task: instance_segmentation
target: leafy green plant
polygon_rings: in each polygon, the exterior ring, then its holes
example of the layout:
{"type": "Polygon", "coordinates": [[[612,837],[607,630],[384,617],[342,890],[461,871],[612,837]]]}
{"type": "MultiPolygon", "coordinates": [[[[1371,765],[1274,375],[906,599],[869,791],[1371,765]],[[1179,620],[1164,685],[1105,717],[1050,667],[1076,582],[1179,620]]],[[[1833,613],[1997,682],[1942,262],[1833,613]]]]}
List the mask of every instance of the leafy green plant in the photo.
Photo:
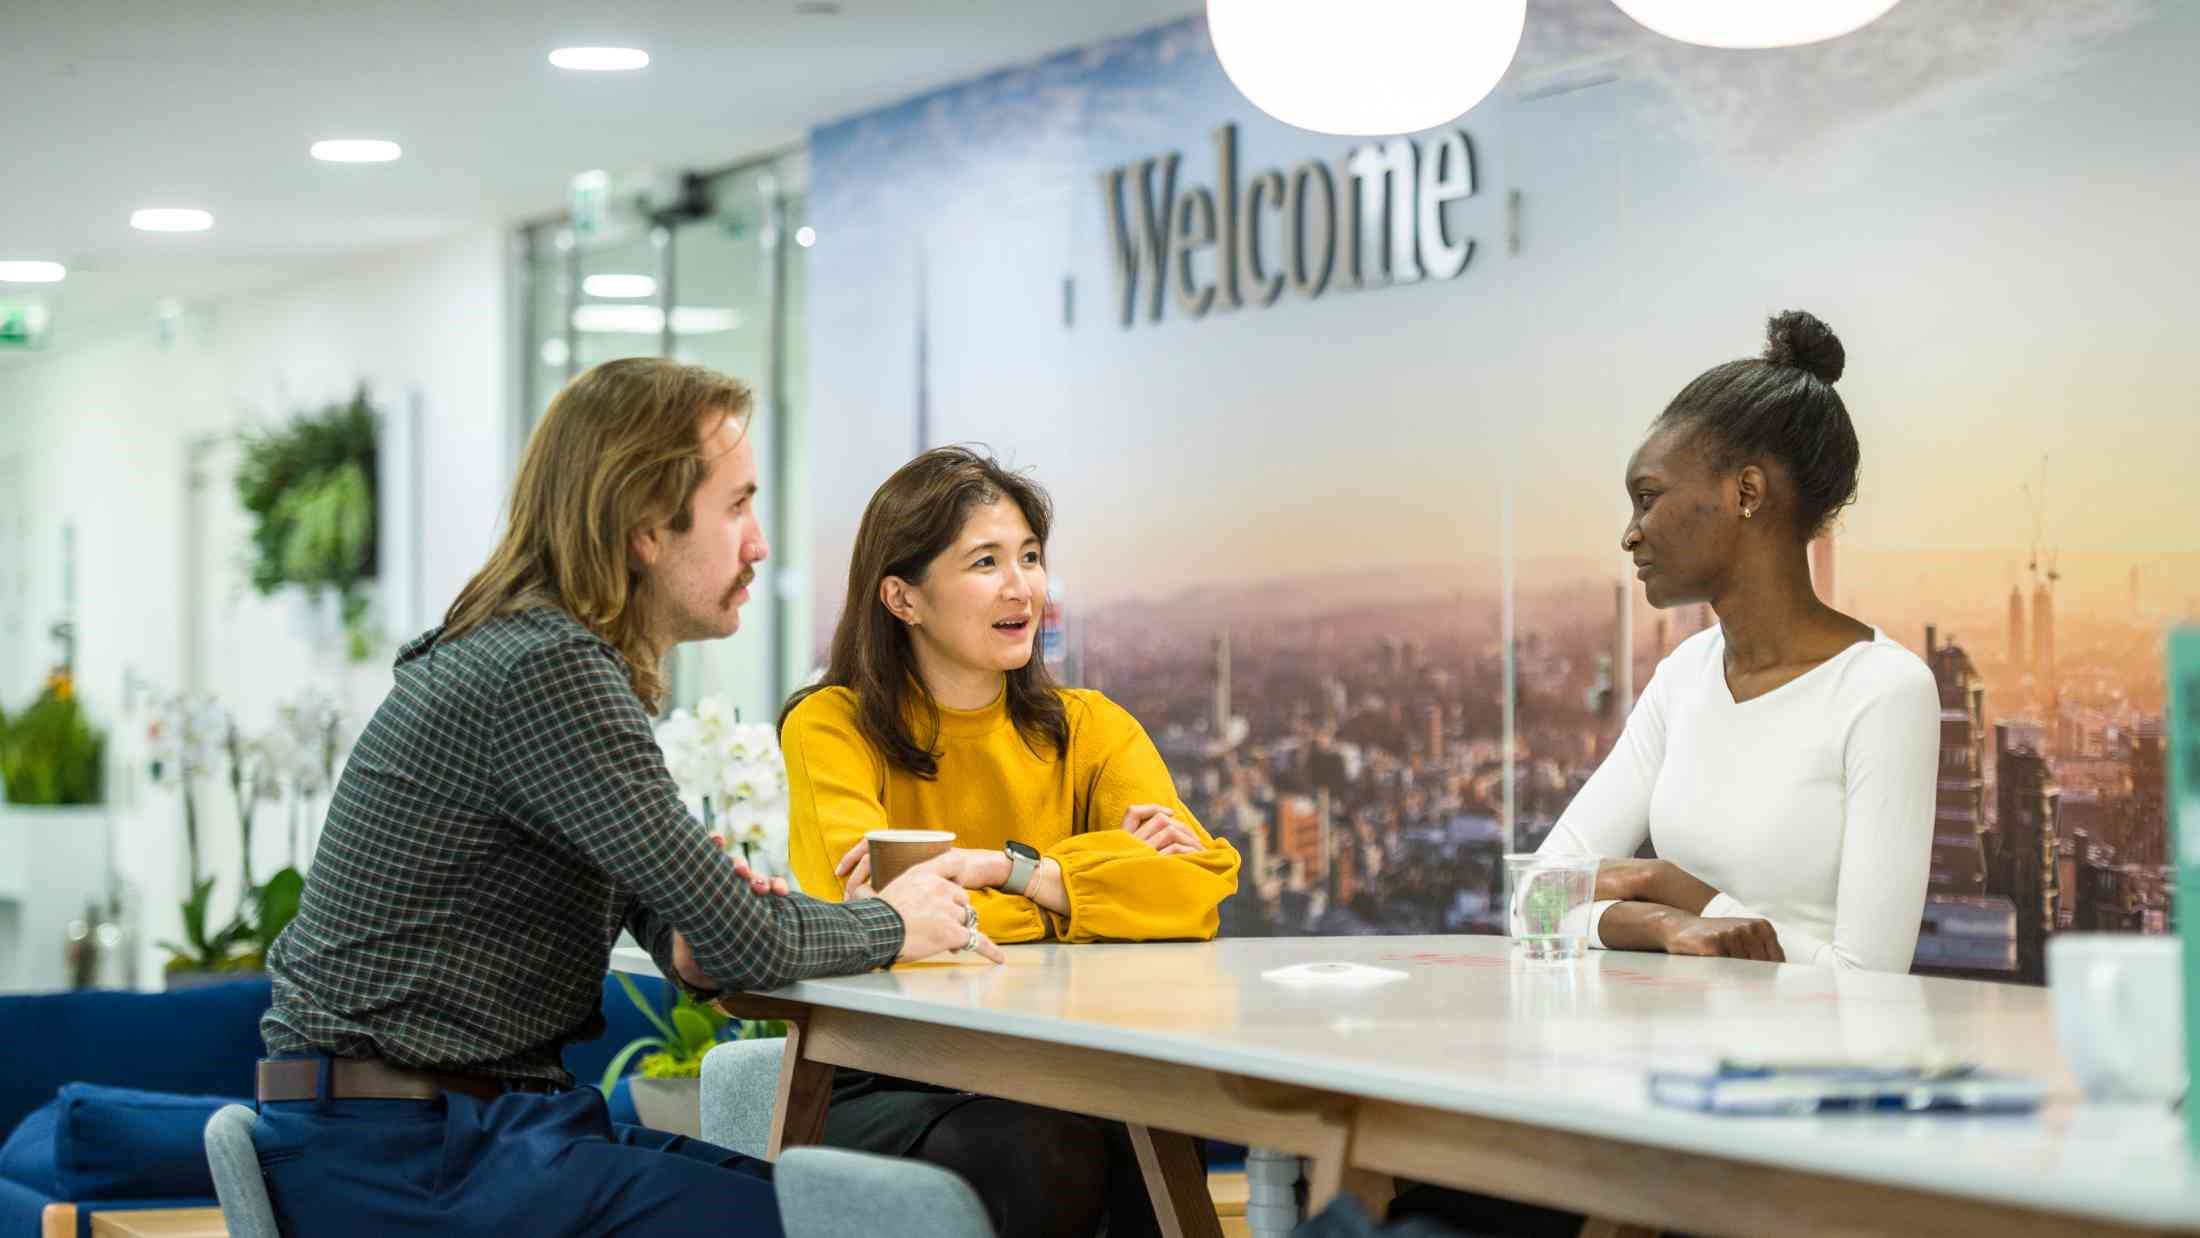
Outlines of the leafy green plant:
{"type": "Polygon", "coordinates": [[[239,501],[254,518],[250,578],[255,589],[265,596],[288,584],[304,586],[313,597],[332,589],[340,598],[352,660],[365,660],[373,645],[364,586],[377,569],[376,512],[377,431],[379,416],[363,384],[349,400],[298,416],[285,427],[243,435],[243,455],[235,477],[239,501]]]}
{"type": "Polygon", "coordinates": [[[668,1012],[654,1009],[627,975],[617,973],[616,978],[635,1007],[649,1020],[657,1034],[638,1038],[623,1047],[609,1062],[599,1085],[608,1096],[637,1054],[641,1055],[638,1073],[647,1078],[698,1078],[703,1057],[720,1042],[729,1039],[755,1039],[786,1035],[785,1023],[777,1021],[734,1021],[714,1006],[698,1002],[682,991],[668,1012]],[[734,1035],[725,1034],[730,1026],[734,1035]]]}
{"type": "Polygon", "coordinates": [[[0,782],[4,782],[8,802],[25,805],[83,805],[103,802],[105,740],[103,734],[90,725],[67,675],[57,674],[32,704],[11,718],[0,719],[0,782]]]}
{"type": "Polygon", "coordinates": [[[249,952],[239,949],[251,936],[250,926],[241,913],[217,929],[210,926],[208,916],[215,881],[212,877],[194,882],[191,894],[181,905],[185,943],[164,941],[159,944],[171,955],[165,967],[166,971],[240,971],[253,970],[249,952]]]}
{"type": "Polygon", "coordinates": [[[266,954],[286,926],[296,917],[303,889],[303,876],[294,868],[285,868],[274,874],[265,884],[249,889],[238,912],[218,929],[211,926],[208,918],[214,882],[210,877],[194,883],[191,896],[181,905],[185,943],[164,941],[159,944],[170,954],[165,971],[255,971],[264,968],[266,954]]]}
{"type": "Polygon", "coordinates": [[[255,893],[251,937],[254,947],[255,967],[264,966],[265,957],[277,938],[297,916],[304,886],[304,878],[296,868],[286,867],[273,875],[255,893]]]}

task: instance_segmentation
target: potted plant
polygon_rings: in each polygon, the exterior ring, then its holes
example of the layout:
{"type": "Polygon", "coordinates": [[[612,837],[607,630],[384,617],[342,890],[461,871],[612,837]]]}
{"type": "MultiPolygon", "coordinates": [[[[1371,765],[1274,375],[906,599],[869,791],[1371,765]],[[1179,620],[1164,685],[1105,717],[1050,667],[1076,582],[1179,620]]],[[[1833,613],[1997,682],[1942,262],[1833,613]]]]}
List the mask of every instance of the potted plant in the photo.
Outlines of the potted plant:
{"type": "Polygon", "coordinates": [[[638,1072],[630,1085],[637,1110],[644,1126],[700,1138],[700,1074],[703,1057],[721,1041],[785,1036],[783,1022],[734,1021],[710,1004],[700,1003],[682,991],[668,1012],[653,1009],[626,974],[615,977],[637,1009],[649,1020],[657,1034],[638,1038],[620,1049],[607,1066],[599,1086],[608,1096],[636,1056],[640,1055],[638,1072]]]}
{"type": "Polygon", "coordinates": [[[74,693],[73,678],[63,670],[52,674],[37,700],[11,719],[0,719],[0,781],[10,805],[83,808],[104,803],[104,736],[92,727],[74,693]]]}
{"type": "Polygon", "coordinates": [[[0,912],[0,967],[0,987],[43,989],[63,987],[71,981],[67,949],[70,921],[106,907],[113,892],[113,836],[105,796],[105,736],[90,723],[67,670],[56,670],[32,703],[0,720],[0,912]]]}
{"type": "Polygon", "coordinates": [[[330,592],[339,600],[349,660],[366,661],[375,646],[366,587],[377,569],[376,495],[378,414],[363,384],[349,400],[296,416],[286,427],[244,434],[236,481],[239,502],[252,517],[250,577],[254,588],[265,597],[288,585],[302,586],[313,601],[330,592]]]}
{"type": "Polygon", "coordinates": [[[163,970],[166,987],[179,988],[224,980],[263,968],[268,949],[296,915],[304,879],[293,863],[262,882],[254,880],[251,857],[253,820],[260,802],[277,797],[280,771],[267,741],[245,738],[225,710],[210,699],[176,697],[166,703],[151,728],[153,780],[177,787],[185,823],[188,893],[179,906],[183,941],[159,943],[171,955],[163,970]],[[206,874],[202,860],[197,791],[197,780],[213,772],[217,751],[227,763],[228,782],[238,814],[243,876],[235,909],[225,916],[215,910],[216,878],[206,874]]]}

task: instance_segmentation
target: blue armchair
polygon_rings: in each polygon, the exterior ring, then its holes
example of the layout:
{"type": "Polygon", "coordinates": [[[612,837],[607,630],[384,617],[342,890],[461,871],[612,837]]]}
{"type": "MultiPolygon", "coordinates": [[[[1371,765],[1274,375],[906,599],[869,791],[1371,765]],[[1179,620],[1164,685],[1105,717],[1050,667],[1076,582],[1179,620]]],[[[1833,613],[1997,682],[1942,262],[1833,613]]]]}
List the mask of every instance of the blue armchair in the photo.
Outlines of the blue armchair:
{"type": "MultiPolygon", "coordinates": [[[[252,1104],[255,1064],[263,1051],[258,1024],[270,1001],[270,984],[262,977],[152,994],[98,990],[0,999],[0,1133],[0,1238],[89,1238],[91,1217],[97,1211],[216,1206],[201,1135],[207,1119],[224,1103],[252,1104]]],[[[650,1028],[616,984],[607,982],[602,1005],[608,1028],[603,1038],[568,1048],[567,1065],[583,1083],[595,1081],[618,1048],[650,1028]]],[[[614,1121],[637,1121],[624,1083],[609,1100],[614,1121]]],[[[667,1001],[662,980],[635,977],[652,1001],[667,1001]]]]}

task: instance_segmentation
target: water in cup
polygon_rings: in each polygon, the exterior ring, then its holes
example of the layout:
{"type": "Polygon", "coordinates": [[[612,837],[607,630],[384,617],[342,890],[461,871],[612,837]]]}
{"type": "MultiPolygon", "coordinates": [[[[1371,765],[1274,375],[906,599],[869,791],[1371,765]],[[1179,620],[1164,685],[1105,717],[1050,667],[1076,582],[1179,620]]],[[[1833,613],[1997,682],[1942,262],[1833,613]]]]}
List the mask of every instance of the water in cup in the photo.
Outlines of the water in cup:
{"type": "Polygon", "coordinates": [[[1570,962],[1584,957],[1587,946],[1587,914],[1593,899],[1598,860],[1529,853],[1505,855],[1506,926],[1515,962],[1534,964],[1570,962]]]}

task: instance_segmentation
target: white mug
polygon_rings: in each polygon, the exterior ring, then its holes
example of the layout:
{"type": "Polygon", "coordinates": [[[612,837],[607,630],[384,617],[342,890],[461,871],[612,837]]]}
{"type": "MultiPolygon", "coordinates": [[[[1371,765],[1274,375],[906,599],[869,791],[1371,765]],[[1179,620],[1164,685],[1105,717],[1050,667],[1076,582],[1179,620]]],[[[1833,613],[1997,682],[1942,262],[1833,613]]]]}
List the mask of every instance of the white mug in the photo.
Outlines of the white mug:
{"type": "Polygon", "coordinates": [[[2049,938],[2046,959],[2058,1038],[2065,1057],[2089,1100],[2167,1102],[2182,1096],[2187,1086],[2181,942],[2173,937],[2065,933],[2049,938]]]}

